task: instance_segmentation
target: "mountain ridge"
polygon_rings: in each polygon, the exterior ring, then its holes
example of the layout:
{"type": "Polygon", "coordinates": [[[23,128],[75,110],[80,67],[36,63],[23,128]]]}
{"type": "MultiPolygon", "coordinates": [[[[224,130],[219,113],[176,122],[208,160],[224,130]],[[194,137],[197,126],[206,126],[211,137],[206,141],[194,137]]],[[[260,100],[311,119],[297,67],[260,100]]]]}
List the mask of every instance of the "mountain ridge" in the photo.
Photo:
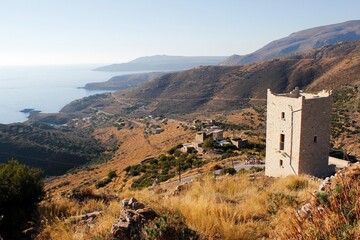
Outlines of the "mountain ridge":
{"type": "Polygon", "coordinates": [[[355,84],[360,82],[360,41],[355,42],[346,42],[300,53],[278,59],[238,66],[207,66],[179,72],[170,73],[138,87],[114,93],[118,99],[126,101],[125,99],[149,101],[153,114],[186,114],[198,111],[227,111],[237,109],[242,105],[246,106],[252,99],[266,99],[266,88],[278,93],[289,91],[297,86],[308,91],[315,91],[325,89],[335,89],[345,84],[355,84]]]}
{"type": "Polygon", "coordinates": [[[113,64],[101,67],[94,69],[96,71],[164,71],[166,70],[171,71],[182,70],[191,68],[203,65],[217,65],[227,58],[224,56],[192,56],[194,57],[186,56],[179,56],[157,55],[152,56],[148,56],[137,58],[127,63],[113,64]]]}
{"type": "Polygon", "coordinates": [[[292,33],[288,36],[271,42],[263,47],[252,53],[244,55],[232,55],[219,65],[235,65],[244,64],[272,59],[291,54],[296,52],[300,52],[321,47],[327,45],[334,44],[343,41],[353,41],[360,40],[360,20],[354,20],[350,21],[328,25],[311,28],[292,33]]]}

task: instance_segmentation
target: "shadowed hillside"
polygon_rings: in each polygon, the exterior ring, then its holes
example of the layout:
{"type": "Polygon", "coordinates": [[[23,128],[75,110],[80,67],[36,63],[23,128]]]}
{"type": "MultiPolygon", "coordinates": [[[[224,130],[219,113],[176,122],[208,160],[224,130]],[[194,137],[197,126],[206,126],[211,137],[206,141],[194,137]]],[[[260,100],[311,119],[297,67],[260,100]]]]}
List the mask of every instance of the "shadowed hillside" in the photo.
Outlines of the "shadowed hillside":
{"type": "Polygon", "coordinates": [[[104,150],[89,134],[79,131],[75,132],[67,131],[47,125],[38,123],[27,123],[23,124],[10,124],[8,125],[0,124],[0,162],[4,163],[11,159],[15,158],[20,162],[27,165],[43,169],[46,175],[58,175],[63,174],[68,170],[86,163],[99,157],[104,150]]]}
{"type": "Polygon", "coordinates": [[[262,48],[250,54],[239,56],[241,55],[233,55],[226,59],[221,65],[237,65],[272,59],[298,52],[312,49],[345,41],[355,41],[360,39],[360,20],[356,20],[335,24],[317,27],[293,33],[287,37],[271,42],[262,48]]]}

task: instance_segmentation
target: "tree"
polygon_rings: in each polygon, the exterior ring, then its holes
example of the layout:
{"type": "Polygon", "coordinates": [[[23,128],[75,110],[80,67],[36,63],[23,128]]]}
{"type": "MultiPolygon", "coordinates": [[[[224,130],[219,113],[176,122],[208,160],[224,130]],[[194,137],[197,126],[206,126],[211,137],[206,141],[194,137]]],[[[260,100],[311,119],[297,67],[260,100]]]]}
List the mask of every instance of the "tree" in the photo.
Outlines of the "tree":
{"type": "Polygon", "coordinates": [[[0,235],[5,239],[19,239],[30,238],[21,232],[28,227],[28,221],[30,221],[36,212],[38,203],[44,198],[42,171],[38,169],[28,167],[13,160],[5,164],[0,164],[0,216],[4,216],[0,222],[0,235]]]}
{"type": "Polygon", "coordinates": [[[214,148],[215,144],[213,138],[209,138],[205,139],[203,144],[205,149],[208,150],[214,148]]]}

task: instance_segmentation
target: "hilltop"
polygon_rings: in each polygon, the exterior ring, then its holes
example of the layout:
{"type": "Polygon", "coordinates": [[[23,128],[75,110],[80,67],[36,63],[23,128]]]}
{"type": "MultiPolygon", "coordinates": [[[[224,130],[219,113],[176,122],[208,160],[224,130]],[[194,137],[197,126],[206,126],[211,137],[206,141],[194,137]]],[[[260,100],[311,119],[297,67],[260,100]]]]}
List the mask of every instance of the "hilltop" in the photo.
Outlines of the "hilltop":
{"type": "Polygon", "coordinates": [[[354,20],[341,23],[317,27],[308,29],[293,33],[284,38],[273,41],[262,48],[250,54],[244,55],[233,55],[226,59],[221,65],[235,65],[244,64],[272,59],[291,54],[317,48],[324,46],[346,41],[355,41],[360,39],[360,20],[354,20]]]}
{"type": "Polygon", "coordinates": [[[270,89],[275,93],[287,92],[297,86],[306,91],[315,91],[323,89],[337,89],[347,84],[358,85],[360,78],[360,42],[348,42],[320,48],[278,59],[238,66],[209,66],[173,73],[169,73],[150,82],[133,89],[118,92],[114,94],[117,100],[124,102],[140,101],[144,103],[146,109],[140,107],[138,111],[152,114],[179,115],[198,113],[206,113],[236,110],[257,102],[265,103],[266,97],[266,90],[270,89]]]}
{"type": "Polygon", "coordinates": [[[196,56],[192,57],[188,56],[176,56],[158,55],[153,56],[141,57],[126,63],[108,65],[94,69],[96,71],[167,71],[172,71],[188,69],[199,66],[204,65],[216,65],[225,60],[227,57],[219,56],[196,56]]]}

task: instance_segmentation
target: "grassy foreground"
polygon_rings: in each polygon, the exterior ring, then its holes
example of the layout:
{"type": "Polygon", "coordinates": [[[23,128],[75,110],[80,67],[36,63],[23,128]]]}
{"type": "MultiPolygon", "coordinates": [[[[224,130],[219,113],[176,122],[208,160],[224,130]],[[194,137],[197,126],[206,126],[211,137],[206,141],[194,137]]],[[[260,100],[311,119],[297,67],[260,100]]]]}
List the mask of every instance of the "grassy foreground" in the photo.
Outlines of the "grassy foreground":
{"type": "MultiPolygon", "coordinates": [[[[319,186],[319,181],[303,177],[289,177],[280,179],[267,178],[261,173],[257,175],[246,173],[230,176],[222,176],[215,178],[211,176],[205,176],[187,185],[189,186],[178,194],[172,194],[175,185],[164,185],[154,188],[150,188],[139,191],[127,191],[119,193],[119,198],[134,197],[159,213],[169,215],[178,214],[187,226],[198,233],[202,239],[265,239],[274,237],[274,228],[276,231],[278,225],[290,220],[289,209],[297,208],[310,199],[312,192],[319,186]]],[[[43,228],[37,239],[108,239],[111,226],[120,215],[120,208],[118,200],[109,201],[89,199],[81,202],[64,198],[45,202],[41,208],[41,215],[43,228]],[[91,223],[70,222],[67,217],[101,210],[105,212],[91,223]]],[[[92,189],[82,189],[84,195],[96,195],[92,189]]]]}

